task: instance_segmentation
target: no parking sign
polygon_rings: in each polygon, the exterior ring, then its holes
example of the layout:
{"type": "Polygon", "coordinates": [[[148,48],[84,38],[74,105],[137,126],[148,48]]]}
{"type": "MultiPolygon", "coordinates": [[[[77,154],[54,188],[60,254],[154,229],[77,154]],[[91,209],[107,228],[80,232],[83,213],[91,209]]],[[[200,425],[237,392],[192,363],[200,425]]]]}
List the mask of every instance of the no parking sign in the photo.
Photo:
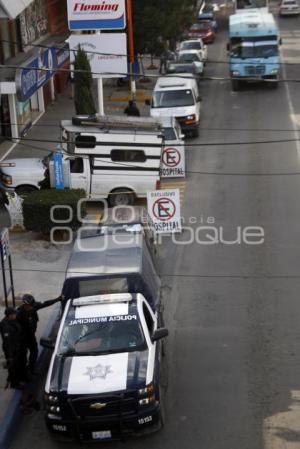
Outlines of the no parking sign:
{"type": "Polygon", "coordinates": [[[180,194],[179,189],[173,189],[171,190],[163,190],[148,192],[147,197],[148,213],[152,220],[156,233],[166,233],[181,232],[181,224],[180,201],[180,194]]]}
{"type": "Polygon", "coordinates": [[[184,147],[168,146],[163,149],[161,161],[160,174],[161,177],[164,178],[185,177],[185,156],[184,147]]]}

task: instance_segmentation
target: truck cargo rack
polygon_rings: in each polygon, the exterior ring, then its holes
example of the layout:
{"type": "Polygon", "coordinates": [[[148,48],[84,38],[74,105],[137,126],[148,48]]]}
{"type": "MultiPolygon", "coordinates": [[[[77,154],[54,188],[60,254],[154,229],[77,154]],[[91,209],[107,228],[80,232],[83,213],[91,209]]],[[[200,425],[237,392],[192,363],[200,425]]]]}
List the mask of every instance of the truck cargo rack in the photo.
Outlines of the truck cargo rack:
{"type": "Polygon", "coordinates": [[[155,133],[159,132],[160,134],[162,131],[162,127],[160,123],[156,120],[150,117],[125,117],[116,115],[114,116],[105,116],[93,115],[89,116],[76,116],[72,117],[72,126],[95,127],[104,131],[108,132],[115,130],[124,130],[134,132],[141,132],[146,131],[155,133]]]}

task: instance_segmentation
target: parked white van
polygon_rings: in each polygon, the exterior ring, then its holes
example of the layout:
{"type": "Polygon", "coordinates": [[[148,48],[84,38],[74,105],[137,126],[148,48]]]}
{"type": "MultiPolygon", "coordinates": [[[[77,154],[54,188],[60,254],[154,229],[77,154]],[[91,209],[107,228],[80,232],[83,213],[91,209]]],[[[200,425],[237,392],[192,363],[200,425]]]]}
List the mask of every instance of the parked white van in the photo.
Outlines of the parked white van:
{"type": "Polygon", "coordinates": [[[201,103],[197,82],[190,74],[182,74],[180,77],[168,76],[158,78],[152,95],[150,115],[154,118],[158,118],[162,116],[171,116],[177,119],[184,133],[190,133],[195,136],[199,136],[199,127],[201,103]]]}

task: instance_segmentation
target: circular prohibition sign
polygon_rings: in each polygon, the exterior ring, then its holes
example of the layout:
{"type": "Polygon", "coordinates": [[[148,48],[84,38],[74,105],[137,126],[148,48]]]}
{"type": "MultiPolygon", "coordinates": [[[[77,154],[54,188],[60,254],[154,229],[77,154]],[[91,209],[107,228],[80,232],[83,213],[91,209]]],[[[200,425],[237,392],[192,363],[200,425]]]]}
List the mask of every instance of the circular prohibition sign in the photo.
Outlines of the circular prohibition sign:
{"type": "Polygon", "coordinates": [[[162,154],[162,159],[164,164],[169,167],[175,167],[179,165],[181,161],[181,155],[177,148],[167,147],[169,148],[165,148],[162,154]]]}
{"type": "Polygon", "coordinates": [[[159,220],[162,221],[167,221],[171,219],[172,219],[176,212],[176,206],[174,202],[169,198],[165,197],[161,197],[154,202],[152,208],[153,215],[159,220]]]}

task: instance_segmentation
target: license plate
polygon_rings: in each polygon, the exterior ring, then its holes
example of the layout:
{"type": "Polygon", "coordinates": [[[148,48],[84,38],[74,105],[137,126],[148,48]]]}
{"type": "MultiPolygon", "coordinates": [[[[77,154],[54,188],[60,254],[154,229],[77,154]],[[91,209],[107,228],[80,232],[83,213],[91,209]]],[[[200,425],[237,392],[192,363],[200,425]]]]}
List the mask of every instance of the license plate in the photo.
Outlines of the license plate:
{"type": "Polygon", "coordinates": [[[111,431],[109,430],[105,431],[102,431],[92,432],[92,438],[95,439],[103,440],[104,439],[110,439],[111,437],[111,431]]]}

